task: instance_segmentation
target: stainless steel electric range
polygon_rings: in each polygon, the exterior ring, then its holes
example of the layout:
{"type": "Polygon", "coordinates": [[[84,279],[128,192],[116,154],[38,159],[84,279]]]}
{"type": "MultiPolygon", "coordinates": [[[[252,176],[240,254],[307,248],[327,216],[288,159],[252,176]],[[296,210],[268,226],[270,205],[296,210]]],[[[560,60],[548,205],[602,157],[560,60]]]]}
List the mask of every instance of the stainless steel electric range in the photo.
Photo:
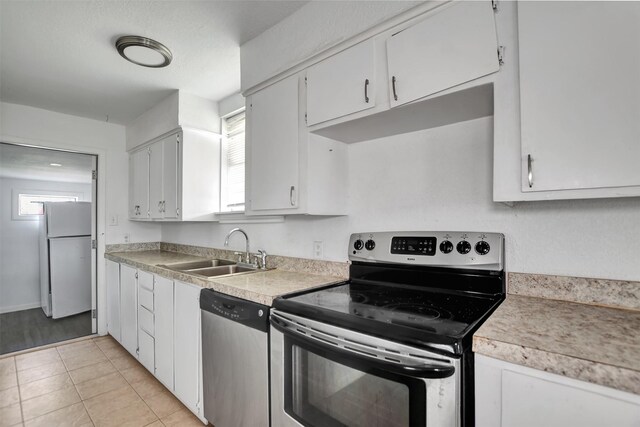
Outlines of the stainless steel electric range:
{"type": "Polygon", "coordinates": [[[505,297],[504,262],[504,235],[495,233],[463,232],[375,232],[352,234],[349,245],[350,275],[349,281],[310,292],[276,298],[271,313],[271,424],[275,427],[298,426],[328,427],[333,426],[399,427],[414,426],[444,427],[451,426],[474,426],[474,368],[471,344],[473,333],[505,297]]]}

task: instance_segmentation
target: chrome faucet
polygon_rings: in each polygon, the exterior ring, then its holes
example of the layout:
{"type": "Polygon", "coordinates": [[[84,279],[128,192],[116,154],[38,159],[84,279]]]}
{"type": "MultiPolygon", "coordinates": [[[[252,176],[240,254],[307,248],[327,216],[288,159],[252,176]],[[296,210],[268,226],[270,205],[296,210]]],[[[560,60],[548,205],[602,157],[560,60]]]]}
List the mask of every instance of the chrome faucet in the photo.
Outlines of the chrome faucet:
{"type": "Polygon", "coordinates": [[[242,233],[244,236],[246,240],[245,261],[248,265],[249,264],[251,263],[250,256],[250,245],[249,238],[246,232],[240,228],[235,228],[231,230],[230,230],[225,239],[224,244],[225,247],[228,247],[229,243],[229,239],[233,233],[238,232],[242,233]]]}

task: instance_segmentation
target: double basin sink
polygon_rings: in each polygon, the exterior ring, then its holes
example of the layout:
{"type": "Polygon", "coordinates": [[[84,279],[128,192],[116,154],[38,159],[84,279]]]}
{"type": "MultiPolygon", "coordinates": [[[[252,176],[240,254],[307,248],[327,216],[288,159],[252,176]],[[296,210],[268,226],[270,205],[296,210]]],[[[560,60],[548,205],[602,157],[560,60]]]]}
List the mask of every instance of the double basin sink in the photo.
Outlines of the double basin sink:
{"type": "Polygon", "coordinates": [[[166,264],[160,264],[157,266],[203,278],[216,278],[221,276],[225,276],[250,273],[259,271],[263,271],[252,265],[236,263],[232,261],[216,259],[204,260],[185,262],[166,264]]]}

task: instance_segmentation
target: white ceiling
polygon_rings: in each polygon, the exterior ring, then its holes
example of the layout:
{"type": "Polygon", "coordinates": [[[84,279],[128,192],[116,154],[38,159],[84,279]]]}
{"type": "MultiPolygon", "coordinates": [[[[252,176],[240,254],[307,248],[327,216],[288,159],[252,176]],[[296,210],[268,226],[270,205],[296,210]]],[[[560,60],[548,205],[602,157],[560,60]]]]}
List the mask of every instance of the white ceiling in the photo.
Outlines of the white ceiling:
{"type": "Polygon", "coordinates": [[[177,89],[216,101],[240,90],[240,45],[258,35],[300,8],[307,1],[234,1],[78,0],[74,1],[28,0],[0,0],[0,97],[2,101],[32,106],[105,121],[108,114],[110,122],[126,124],[177,89]],[[122,35],[138,35],[152,38],[166,45],[173,52],[173,61],[167,68],[155,69],[137,66],[122,59],[114,47],[115,40],[122,35]]]}
{"type": "Polygon", "coordinates": [[[91,183],[92,155],[65,152],[0,143],[0,178],[7,178],[79,183],[91,183]],[[51,163],[62,164],[58,167],[50,166],[51,163]]]}

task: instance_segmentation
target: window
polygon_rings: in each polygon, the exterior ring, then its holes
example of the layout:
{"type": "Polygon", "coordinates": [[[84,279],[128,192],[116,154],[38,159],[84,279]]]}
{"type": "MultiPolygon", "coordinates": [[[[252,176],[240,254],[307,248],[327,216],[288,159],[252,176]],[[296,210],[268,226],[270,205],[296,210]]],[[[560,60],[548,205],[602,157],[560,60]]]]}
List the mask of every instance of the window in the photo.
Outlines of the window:
{"type": "Polygon", "coordinates": [[[222,123],[223,135],[221,160],[222,164],[221,187],[221,211],[225,212],[244,211],[245,199],[245,111],[223,118],[222,123]]]}
{"type": "Polygon", "coordinates": [[[44,215],[44,202],[66,202],[70,201],[77,202],[80,198],[76,196],[54,195],[32,194],[24,194],[20,193],[18,196],[18,215],[22,217],[36,215],[44,215]]]}

